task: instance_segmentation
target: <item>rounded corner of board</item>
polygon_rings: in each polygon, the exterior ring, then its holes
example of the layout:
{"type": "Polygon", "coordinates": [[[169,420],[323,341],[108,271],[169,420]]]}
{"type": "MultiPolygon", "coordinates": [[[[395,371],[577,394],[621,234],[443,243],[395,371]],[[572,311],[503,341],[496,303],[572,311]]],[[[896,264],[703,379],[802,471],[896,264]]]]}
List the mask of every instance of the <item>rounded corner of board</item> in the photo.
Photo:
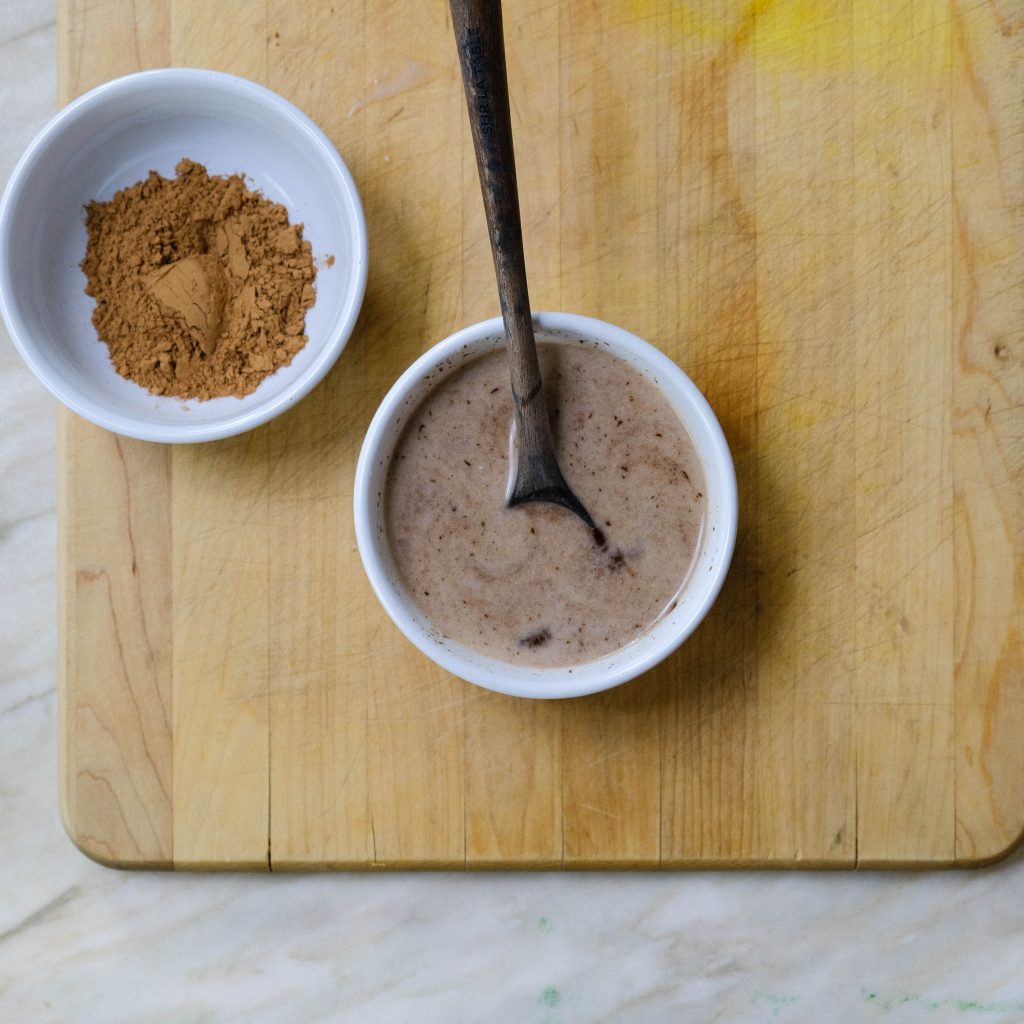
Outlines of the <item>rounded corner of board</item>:
{"type": "Polygon", "coordinates": [[[975,870],[997,867],[1013,857],[1024,845],[1024,818],[1019,824],[1019,832],[1000,848],[990,851],[986,850],[974,851],[970,856],[958,857],[955,866],[960,869],[975,870]]]}
{"type": "Polygon", "coordinates": [[[141,858],[132,855],[124,856],[117,853],[112,844],[103,842],[102,838],[79,831],[62,803],[60,817],[65,834],[73,845],[86,857],[102,867],[118,870],[169,870],[174,867],[170,861],[141,858]]]}

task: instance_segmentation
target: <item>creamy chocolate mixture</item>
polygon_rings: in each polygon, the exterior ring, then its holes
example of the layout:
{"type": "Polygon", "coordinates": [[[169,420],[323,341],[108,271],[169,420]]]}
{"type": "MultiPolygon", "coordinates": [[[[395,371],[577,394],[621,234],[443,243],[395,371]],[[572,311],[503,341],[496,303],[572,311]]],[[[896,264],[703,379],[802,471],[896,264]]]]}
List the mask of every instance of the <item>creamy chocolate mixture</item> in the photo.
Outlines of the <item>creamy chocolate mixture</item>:
{"type": "Polygon", "coordinates": [[[385,497],[386,530],[391,550],[405,587],[441,634],[503,660],[535,666],[567,666],[599,658],[638,638],[673,605],[694,563],[701,539],[706,507],[702,469],[684,426],[656,386],[636,370],[589,342],[568,344],[540,343],[539,356],[560,464],[568,482],[605,534],[607,543],[601,548],[577,516],[547,503],[506,508],[513,412],[504,350],[484,355],[447,375],[413,412],[393,455],[385,497]]]}

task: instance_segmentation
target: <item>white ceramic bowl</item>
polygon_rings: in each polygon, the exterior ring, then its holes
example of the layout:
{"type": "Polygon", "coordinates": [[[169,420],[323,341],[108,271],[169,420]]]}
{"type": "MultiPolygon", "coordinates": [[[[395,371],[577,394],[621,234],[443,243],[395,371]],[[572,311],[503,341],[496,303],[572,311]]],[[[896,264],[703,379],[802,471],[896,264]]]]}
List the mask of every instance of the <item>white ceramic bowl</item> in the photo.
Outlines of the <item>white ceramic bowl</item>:
{"type": "Polygon", "coordinates": [[[364,215],[352,177],[331,142],[305,114],[276,94],[243,78],[201,69],[160,69],[115,79],[78,98],[50,121],[18,162],[0,203],[0,308],[17,349],[42,383],[65,405],[98,425],[127,436],[162,442],[204,441],[240,433],[272,418],[305,396],[326,375],[350,336],[363,298],[368,264],[364,215]],[[244,398],[225,397],[202,402],[155,396],[117,374],[90,321],[94,301],[84,294],[85,277],[79,265],[86,251],[85,203],[110,199],[115,192],[145,178],[152,169],[169,178],[183,156],[204,164],[211,174],[244,173],[248,184],[287,208],[292,222],[301,222],[317,263],[316,302],[305,318],[309,342],[295,358],[244,398]],[[330,254],[336,258],[329,268],[323,259],[330,254]]]}
{"type": "Polygon", "coordinates": [[[735,544],[738,514],[735,474],[729,448],[715,415],[699,390],[678,366],[656,348],[623,329],[595,319],[572,314],[538,313],[533,317],[538,340],[571,342],[581,337],[594,340],[636,368],[660,387],[687,429],[704,469],[709,506],[707,525],[697,562],[674,610],[657,621],[650,631],[624,648],[596,660],[564,668],[534,668],[502,662],[440,635],[403,588],[386,539],[382,504],[389,461],[409,413],[438,381],[424,379],[443,365],[447,373],[467,360],[503,345],[503,327],[500,317],[461,330],[425,353],[397,381],[378,408],[366,435],[356,470],[354,502],[356,537],[365,570],[378,599],[397,626],[414,645],[445,669],[470,682],[501,693],[530,698],[568,698],[603,691],[631,679],[661,662],[690,636],[715,601],[727,572],[735,544]]]}

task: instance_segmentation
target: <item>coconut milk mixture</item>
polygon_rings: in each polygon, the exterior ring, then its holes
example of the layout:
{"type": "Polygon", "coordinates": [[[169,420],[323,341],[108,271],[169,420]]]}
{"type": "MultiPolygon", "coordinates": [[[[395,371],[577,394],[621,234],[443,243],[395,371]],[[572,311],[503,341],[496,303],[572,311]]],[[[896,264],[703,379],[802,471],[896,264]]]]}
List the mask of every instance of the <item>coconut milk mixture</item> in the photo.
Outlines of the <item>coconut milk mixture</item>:
{"type": "Polygon", "coordinates": [[[545,503],[506,508],[513,411],[504,350],[476,358],[444,378],[413,412],[393,456],[385,497],[386,530],[391,550],[405,587],[441,634],[504,661],[534,666],[565,666],[597,659],[637,639],[674,604],[699,551],[706,509],[704,478],[694,448],[679,419],[655,384],[624,362],[588,342],[575,344],[539,343],[538,351],[559,461],[568,482],[606,536],[608,544],[600,548],[585,525],[573,513],[545,503]]]}

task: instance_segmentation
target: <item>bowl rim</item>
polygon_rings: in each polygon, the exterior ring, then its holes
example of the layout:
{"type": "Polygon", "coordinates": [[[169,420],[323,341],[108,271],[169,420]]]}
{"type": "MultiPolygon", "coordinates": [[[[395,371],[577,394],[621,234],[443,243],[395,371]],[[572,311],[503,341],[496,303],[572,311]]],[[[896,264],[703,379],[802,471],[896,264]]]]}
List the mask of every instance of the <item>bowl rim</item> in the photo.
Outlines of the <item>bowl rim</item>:
{"type": "Polygon", "coordinates": [[[466,347],[505,332],[501,316],[465,327],[428,349],[398,378],[378,407],[365,436],[356,467],[353,500],[356,541],[366,575],[381,605],[406,639],[439,666],[469,683],[506,695],[536,699],[565,699],[601,692],[636,678],[668,657],[694,632],[714,603],[726,578],[734,551],[738,526],[738,499],[734,465],[725,435],[707,400],[686,373],[661,350],[624,329],[598,319],[571,313],[533,312],[536,330],[571,332],[608,342],[610,353],[637,355],[657,375],[659,386],[667,377],[708,433],[709,449],[699,451],[706,466],[713,461],[720,479],[719,559],[713,564],[702,595],[685,622],[642,656],[608,668],[601,664],[620,652],[589,662],[557,668],[520,667],[473,652],[474,660],[468,662],[454,649],[435,640],[407,613],[400,588],[389,578],[378,545],[372,477],[375,465],[385,454],[382,448],[387,428],[404,402],[421,384],[426,374],[466,347]]]}
{"type": "Polygon", "coordinates": [[[302,399],[326,376],[352,335],[365,295],[368,271],[368,245],[365,215],[352,174],[330,139],[303,110],[271,89],[243,77],[211,69],[166,67],[136,72],[104,82],[68,103],[47,122],[18,159],[0,199],[0,312],[16,350],[37,379],[59,401],[90,422],[121,435],[137,439],[167,443],[191,443],[227,438],[266,423],[302,399]],[[280,394],[246,410],[243,398],[237,412],[213,424],[176,424],[158,423],[112,411],[105,405],[83,397],[64,377],[53,374],[37,354],[43,348],[23,322],[9,267],[13,213],[36,167],[67,127],[84,114],[116,98],[139,89],[162,92],[180,85],[202,86],[222,94],[239,96],[275,111],[311,140],[332,176],[337,179],[346,198],[346,213],[352,233],[353,258],[349,281],[349,297],[331,331],[307,370],[280,394]]]}

